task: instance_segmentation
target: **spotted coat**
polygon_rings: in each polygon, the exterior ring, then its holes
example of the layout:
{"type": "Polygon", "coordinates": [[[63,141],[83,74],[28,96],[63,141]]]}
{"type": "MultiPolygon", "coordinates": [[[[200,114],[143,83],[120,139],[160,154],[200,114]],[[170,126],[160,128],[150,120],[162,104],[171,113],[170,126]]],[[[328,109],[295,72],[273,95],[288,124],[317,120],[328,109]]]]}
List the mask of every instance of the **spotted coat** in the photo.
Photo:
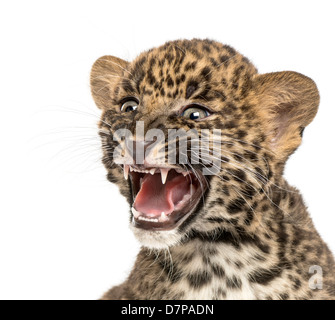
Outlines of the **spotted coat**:
{"type": "Polygon", "coordinates": [[[186,221],[175,230],[164,232],[150,232],[133,228],[134,233],[143,245],[128,279],[121,285],[113,288],[104,295],[102,299],[335,299],[335,266],[332,254],[317,232],[298,191],[287,184],[282,175],[286,161],[301,143],[303,129],[313,120],[319,104],[318,90],[311,79],[295,72],[282,72],[259,74],[250,61],[231,47],[214,41],[193,39],[174,41],[142,53],[132,63],[110,56],[102,57],[94,64],[91,75],[91,86],[94,100],[103,113],[99,124],[104,154],[103,160],[108,172],[108,179],[119,186],[121,193],[132,203],[130,185],[125,182],[121,168],[112,161],[111,151],[116,147],[111,135],[116,129],[125,128],[134,131],[136,121],[144,121],[146,131],[155,127],[166,131],[170,128],[197,129],[220,129],[223,137],[221,170],[219,174],[206,177],[209,187],[202,201],[186,221]],[[213,111],[213,115],[205,121],[191,121],[177,114],[180,107],[191,103],[203,105],[213,111]],[[140,103],[137,111],[131,114],[119,113],[124,97],[135,96],[140,103]],[[322,290],[311,286],[312,275],[310,268],[316,265],[322,268],[322,290]]]}

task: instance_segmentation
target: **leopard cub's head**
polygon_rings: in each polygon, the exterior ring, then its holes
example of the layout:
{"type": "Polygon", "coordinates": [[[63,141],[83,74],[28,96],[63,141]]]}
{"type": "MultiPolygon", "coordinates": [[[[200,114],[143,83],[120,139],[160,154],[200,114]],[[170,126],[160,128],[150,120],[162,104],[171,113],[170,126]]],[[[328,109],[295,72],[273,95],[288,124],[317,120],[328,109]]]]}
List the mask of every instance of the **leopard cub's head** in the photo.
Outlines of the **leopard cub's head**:
{"type": "MultiPolygon", "coordinates": [[[[130,63],[114,56],[104,56],[96,61],[91,71],[91,86],[93,97],[102,114],[99,125],[103,151],[103,162],[108,172],[108,179],[119,186],[121,193],[128,199],[130,206],[130,223],[137,238],[146,246],[152,248],[165,248],[185,241],[193,231],[207,232],[213,229],[217,222],[250,220],[250,207],[256,197],[263,193],[270,182],[280,178],[287,159],[301,143],[302,131],[311,122],[317,111],[319,100],[318,90],[312,80],[296,72],[282,72],[258,75],[256,68],[247,59],[232,48],[214,41],[193,39],[171,42],[143,53],[130,63]]],[[[233,228],[233,223],[226,224],[233,228]]]]}

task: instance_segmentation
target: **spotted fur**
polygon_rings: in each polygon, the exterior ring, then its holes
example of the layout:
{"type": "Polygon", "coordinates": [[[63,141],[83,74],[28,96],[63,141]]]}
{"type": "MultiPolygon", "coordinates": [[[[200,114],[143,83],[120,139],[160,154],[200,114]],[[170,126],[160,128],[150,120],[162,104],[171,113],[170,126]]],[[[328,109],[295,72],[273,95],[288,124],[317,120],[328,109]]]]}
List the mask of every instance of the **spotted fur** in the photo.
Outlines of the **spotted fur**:
{"type": "Polygon", "coordinates": [[[221,129],[223,138],[221,171],[218,175],[207,176],[208,190],[197,208],[177,230],[161,232],[152,232],[132,229],[143,245],[130,276],[122,285],[113,288],[104,295],[102,299],[335,299],[335,266],[332,254],[317,232],[298,191],[287,184],[282,175],[286,161],[301,143],[303,129],[313,120],[319,104],[318,90],[311,79],[295,72],[278,72],[260,75],[249,60],[232,48],[214,41],[193,39],[169,42],[162,46],[142,53],[132,63],[110,56],[101,57],[93,66],[91,76],[92,94],[97,105],[102,111],[100,126],[104,153],[103,161],[108,171],[108,179],[119,186],[121,193],[132,203],[130,186],[124,180],[121,168],[114,163],[111,155],[116,143],[112,138],[112,133],[119,128],[127,128],[134,131],[136,121],[144,121],[146,130],[157,128],[166,131],[170,128],[197,129],[221,129]],[[213,115],[205,121],[191,121],[178,115],[180,107],[191,103],[198,103],[213,110],[213,115]],[[130,114],[120,113],[121,100],[128,96],[136,96],[140,102],[138,110],[130,114]],[[323,289],[310,289],[311,276],[310,267],[314,265],[321,266],[323,273],[323,289]]]}

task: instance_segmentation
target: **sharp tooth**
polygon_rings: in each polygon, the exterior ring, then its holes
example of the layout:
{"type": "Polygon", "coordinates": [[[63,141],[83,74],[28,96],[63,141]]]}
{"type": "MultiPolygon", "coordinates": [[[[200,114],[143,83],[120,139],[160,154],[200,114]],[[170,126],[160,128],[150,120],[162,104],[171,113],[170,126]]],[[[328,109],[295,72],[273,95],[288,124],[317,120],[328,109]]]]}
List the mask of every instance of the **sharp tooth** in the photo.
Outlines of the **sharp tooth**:
{"type": "Polygon", "coordinates": [[[150,174],[153,175],[155,174],[156,168],[155,170],[154,168],[150,170],[150,174]]]}
{"type": "Polygon", "coordinates": [[[124,177],[127,181],[128,179],[129,169],[129,165],[124,165],[124,177]]]}
{"type": "Polygon", "coordinates": [[[167,221],[168,219],[168,218],[165,213],[166,212],[161,212],[160,220],[163,222],[167,221]]]}
{"type": "Polygon", "coordinates": [[[140,215],[141,214],[137,211],[136,210],[135,208],[134,210],[133,206],[131,210],[135,218],[138,218],[140,215]]]}
{"type": "Polygon", "coordinates": [[[130,169],[130,172],[133,172],[134,170],[134,169],[131,165],[129,169],[130,169]]]}
{"type": "Polygon", "coordinates": [[[195,188],[193,184],[191,184],[190,189],[190,195],[192,196],[194,194],[195,190],[195,188]]]}
{"type": "Polygon", "coordinates": [[[160,171],[161,171],[161,175],[162,183],[165,184],[166,182],[167,177],[168,175],[169,169],[161,168],[160,171]]]}
{"type": "Polygon", "coordinates": [[[184,172],[186,171],[182,172],[183,176],[185,177],[187,174],[188,176],[188,172],[184,172]]]}

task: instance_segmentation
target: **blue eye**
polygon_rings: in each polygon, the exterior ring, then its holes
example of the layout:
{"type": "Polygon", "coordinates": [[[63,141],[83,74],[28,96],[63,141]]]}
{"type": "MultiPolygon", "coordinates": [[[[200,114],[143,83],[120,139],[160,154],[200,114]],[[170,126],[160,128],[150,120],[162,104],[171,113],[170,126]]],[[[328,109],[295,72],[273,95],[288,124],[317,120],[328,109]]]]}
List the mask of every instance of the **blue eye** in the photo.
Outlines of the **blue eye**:
{"type": "Polygon", "coordinates": [[[126,101],[126,102],[122,104],[121,108],[121,112],[131,112],[136,110],[138,106],[138,102],[134,100],[130,100],[126,101]]]}
{"type": "Polygon", "coordinates": [[[181,114],[182,116],[191,120],[197,120],[205,118],[209,116],[211,114],[205,108],[198,106],[190,106],[190,107],[185,109],[181,114]]]}

